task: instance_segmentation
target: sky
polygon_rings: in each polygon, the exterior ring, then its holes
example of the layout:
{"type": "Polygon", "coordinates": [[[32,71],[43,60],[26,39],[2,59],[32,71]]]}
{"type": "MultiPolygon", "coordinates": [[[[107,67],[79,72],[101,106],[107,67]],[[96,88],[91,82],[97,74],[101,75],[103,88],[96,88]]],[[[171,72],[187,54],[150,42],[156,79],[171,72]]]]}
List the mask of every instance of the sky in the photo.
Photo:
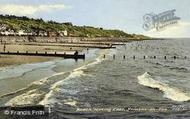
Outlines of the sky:
{"type": "Polygon", "coordinates": [[[47,20],[51,20],[59,22],[72,22],[73,24],[82,26],[84,25],[88,26],[101,27],[108,29],[119,29],[129,33],[141,34],[146,35],[153,37],[190,37],[190,0],[26,0],[0,0],[0,14],[8,14],[20,16],[26,16],[36,18],[42,18],[47,21],[47,20]],[[174,9],[176,10],[175,15],[181,18],[180,19],[177,24],[172,26],[168,26],[164,29],[160,31],[153,29],[149,31],[144,30],[142,26],[143,26],[144,22],[143,17],[146,14],[151,13],[158,14],[170,10],[174,9]]]}

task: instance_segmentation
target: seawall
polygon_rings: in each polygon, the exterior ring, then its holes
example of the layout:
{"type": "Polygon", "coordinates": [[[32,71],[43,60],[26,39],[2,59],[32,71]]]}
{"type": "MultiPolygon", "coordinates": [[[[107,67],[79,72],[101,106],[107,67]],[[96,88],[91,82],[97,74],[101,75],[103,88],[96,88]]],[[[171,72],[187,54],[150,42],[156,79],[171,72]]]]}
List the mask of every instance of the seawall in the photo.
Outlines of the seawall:
{"type": "Polygon", "coordinates": [[[99,42],[105,41],[103,42],[109,41],[107,42],[111,41],[120,42],[127,41],[126,38],[106,38],[102,37],[96,38],[90,38],[74,37],[44,37],[28,36],[0,36],[0,43],[17,43],[32,42],[47,43],[62,43],[73,42],[88,41],[101,41],[99,42]]]}

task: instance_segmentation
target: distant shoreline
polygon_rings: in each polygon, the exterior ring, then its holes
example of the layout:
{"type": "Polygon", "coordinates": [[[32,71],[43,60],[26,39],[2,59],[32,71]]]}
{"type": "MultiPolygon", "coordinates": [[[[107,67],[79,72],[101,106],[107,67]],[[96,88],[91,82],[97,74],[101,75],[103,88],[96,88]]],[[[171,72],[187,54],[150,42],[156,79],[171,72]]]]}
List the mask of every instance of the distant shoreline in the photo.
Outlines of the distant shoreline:
{"type": "MultiPolygon", "coordinates": [[[[27,52],[25,51],[32,52],[61,52],[73,54],[76,50],[77,51],[81,52],[86,49],[87,50],[90,48],[96,48],[103,49],[108,48],[112,48],[116,47],[112,45],[122,45],[126,42],[144,40],[151,40],[149,39],[136,39],[118,38],[98,37],[97,38],[79,37],[32,37],[32,39],[28,36],[0,36],[0,51],[3,52],[4,50],[4,45],[6,45],[6,49],[5,51],[15,52],[19,51],[20,52],[27,52]]],[[[52,57],[26,56],[14,56],[0,55],[0,67],[5,67],[13,65],[17,65],[29,63],[44,62],[56,59],[56,57],[52,57]]]]}
{"type": "Polygon", "coordinates": [[[88,37],[53,37],[37,36],[4,36],[0,35],[0,43],[5,43],[3,42],[9,43],[22,42],[20,43],[25,42],[32,42],[49,43],[59,43],[76,42],[88,41],[103,42],[124,42],[133,41],[146,40],[159,39],[161,38],[135,38],[119,37],[92,37],[94,38],[88,37]]]}

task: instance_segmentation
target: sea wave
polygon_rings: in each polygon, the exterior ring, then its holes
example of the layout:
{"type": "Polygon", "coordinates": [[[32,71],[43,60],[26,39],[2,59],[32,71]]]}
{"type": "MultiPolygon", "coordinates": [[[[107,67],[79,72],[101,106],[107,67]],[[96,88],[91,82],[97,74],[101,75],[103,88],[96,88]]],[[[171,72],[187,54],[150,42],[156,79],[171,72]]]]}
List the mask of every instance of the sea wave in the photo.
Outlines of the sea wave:
{"type": "Polygon", "coordinates": [[[146,71],[143,75],[139,76],[138,77],[138,83],[144,86],[150,87],[151,88],[155,88],[163,92],[164,93],[164,97],[171,99],[171,100],[181,102],[190,100],[190,95],[179,89],[175,87],[172,87],[167,84],[160,81],[154,79],[153,76],[152,76],[147,72],[146,71]]]}
{"type": "Polygon", "coordinates": [[[74,78],[82,76],[80,75],[85,75],[83,71],[79,69],[76,69],[72,72],[71,72],[69,76],[63,80],[57,82],[52,85],[50,89],[50,92],[45,95],[44,99],[39,102],[39,104],[45,105],[49,105],[59,102],[53,97],[55,97],[57,93],[62,92],[61,85],[62,85],[66,82],[64,81],[67,80],[74,78]]]}
{"type": "Polygon", "coordinates": [[[52,85],[50,84],[54,82],[54,80],[49,80],[50,78],[61,75],[65,74],[65,72],[58,72],[60,73],[56,73],[50,76],[44,78],[38,81],[36,81],[32,83],[27,87],[14,92],[13,92],[0,96],[0,98],[3,98],[8,96],[15,95],[21,92],[25,92],[26,93],[22,93],[22,94],[15,97],[10,100],[6,103],[4,104],[7,105],[26,105],[38,103],[45,94],[46,93],[50,91],[44,89],[47,89],[45,88],[41,88],[39,87],[44,87],[46,86],[47,88],[47,85],[52,85]]]}
{"type": "MultiPolygon", "coordinates": [[[[36,103],[44,105],[48,105],[53,103],[60,103],[54,99],[54,94],[56,95],[57,92],[63,92],[63,89],[61,89],[61,84],[62,86],[65,82],[65,80],[67,80],[78,77],[86,75],[83,70],[100,63],[103,59],[100,54],[100,56],[95,59],[95,61],[88,63],[80,67],[73,70],[66,78],[61,77],[60,76],[58,80],[57,78],[54,80],[48,80],[50,79],[60,75],[64,75],[66,73],[70,73],[68,72],[64,72],[56,73],[50,76],[44,78],[38,81],[36,81],[30,84],[27,88],[23,89],[21,94],[9,100],[5,105],[19,105],[32,104],[36,104],[36,103]],[[41,87],[45,87],[46,90],[44,91],[45,90],[41,87]],[[48,88],[48,90],[47,91],[47,86],[48,88]],[[46,85],[50,85],[48,86],[46,85]]],[[[76,104],[76,101],[72,102],[70,99],[69,101],[65,101],[65,104],[72,105],[76,104]]],[[[13,93],[4,95],[2,96],[5,97],[11,95],[15,95],[16,92],[13,93]]],[[[104,53],[106,52],[101,52],[104,53]]]]}
{"type": "MultiPolygon", "coordinates": [[[[104,60],[101,55],[100,56],[96,58],[94,62],[91,62],[80,67],[73,70],[68,77],[63,80],[59,81],[52,85],[52,86],[49,93],[46,94],[44,99],[43,100],[38,103],[40,104],[45,105],[49,105],[60,102],[58,101],[54,98],[58,92],[64,92],[63,88],[62,90],[61,87],[65,82],[66,84],[66,80],[67,80],[78,77],[84,76],[86,75],[83,70],[89,68],[87,67],[95,66],[95,65],[100,63],[104,60]]],[[[73,105],[73,102],[69,100],[70,101],[65,101],[65,104],[71,105],[75,106],[76,105],[76,101],[75,100],[73,105]]]]}
{"type": "Polygon", "coordinates": [[[43,91],[31,90],[27,92],[22,94],[22,95],[17,96],[7,102],[5,105],[9,106],[10,105],[25,105],[34,104],[39,101],[41,96],[45,94],[44,93],[43,91]]]}
{"type": "Polygon", "coordinates": [[[168,68],[171,70],[175,70],[183,72],[186,72],[190,69],[188,67],[182,66],[176,66],[178,67],[170,65],[168,63],[168,65],[165,63],[158,62],[146,61],[146,63],[147,63],[159,66],[163,67],[168,68]]]}

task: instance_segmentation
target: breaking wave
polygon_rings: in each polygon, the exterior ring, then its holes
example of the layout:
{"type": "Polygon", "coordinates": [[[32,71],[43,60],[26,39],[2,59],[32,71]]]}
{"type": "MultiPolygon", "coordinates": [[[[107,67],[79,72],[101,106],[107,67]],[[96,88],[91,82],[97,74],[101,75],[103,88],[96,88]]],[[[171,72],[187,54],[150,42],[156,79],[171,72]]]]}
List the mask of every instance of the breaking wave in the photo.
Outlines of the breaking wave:
{"type": "Polygon", "coordinates": [[[50,78],[61,75],[65,74],[65,72],[59,72],[61,73],[57,73],[52,75],[48,77],[46,77],[38,81],[36,81],[32,83],[27,87],[14,92],[10,93],[0,96],[0,98],[6,97],[8,96],[15,95],[17,93],[24,92],[24,91],[26,92],[22,94],[15,97],[8,101],[5,105],[9,106],[10,105],[26,105],[35,104],[40,101],[43,96],[45,95],[46,91],[41,90],[35,87],[45,86],[49,84],[47,83],[51,83],[51,80],[49,80],[50,78]],[[35,88],[37,89],[34,89],[35,88]]]}
{"type": "Polygon", "coordinates": [[[149,73],[145,72],[143,75],[139,76],[138,77],[138,83],[140,84],[151,88],[155,88],[163,92],[164,93],[164,97],[168,98],[174,101],[178,101],[181,102],[190,100],[190,95],[175,87],[170,87],[169,85],[162,82],[154,79],[153,76],[152,77],[149,73]]]}
{"type": "MultiPolygon", "coordinates": [[[[26,88],[21,90],[21,91],[25,92],[13,98],[8,101],[5,105],[29,105],[38,104],[47,105],[57,103],[59,102],[54,98],[58,92],[63,92],[63,91],[60,86],[67,82],[65,81],[67,80],[82,76],[87,75],[85,74],[84,74],[83,70],[100,63],[104,60],[101,55],[95,59],[95,61],[88,63],[80,67],[73,70],[73,72],[72,70],[68,76],[64,78],[63,77],[59,77],[59,79],[55,78],[57,79],[48,80],[51,79],[53,77],[63,75],[66,73],[69,73],[69,72],[62,72],[54,74],[50,76],[44,78],[38,81],[36,81],[32,83],[26,88]],[[45,87],[46,91],[45,92],[43,88],[36,88],[36,86],[39,87],[45,87]],[[47,86],[48,84],[49,86],[47,86]],[[48,89],[46,88],[48,87],[48,89]]],[[[64,102],[66,103],[64,104],[73,105],[74,105],[78,102],[74,101],[68,100],[64,102]]],[[[7,94],[2,97],[9,96],[10,94],[9,94],[7,94]]],[[[12,93],[11,94],[11,95],[14,95],[16,92],[12,93]]],[[[100,53],[105,53],[106,51],[106,50],[102,52],[100,53]]]]}
{"type": "MultiPolygon", "coordinates": [[[[55,100],[57,99],[53,98],[55,97],[56,96],[53,96],[57,94],[55,93],[62,92],[61,85],[63,85],[65,82],[67,80],[78,77],[87,75],[85,74],[84,74],[83,70],[88,68],[89,67],[93,66],[102,62],[103,60],[100,55],[95,61],[82,66],[73,70],[68,77],[63,80],[59,81],[52,85],[52,86],[49,93],[46,94],[44,99],[43,100],[39,102],[39,104],[44,105],[49,105],[60,102],[55,100]]],[[[78,103],[75,101],[69,101],[71,100],[67,101],[66,100],[65,104],[74,106],[78,103]]]]}

